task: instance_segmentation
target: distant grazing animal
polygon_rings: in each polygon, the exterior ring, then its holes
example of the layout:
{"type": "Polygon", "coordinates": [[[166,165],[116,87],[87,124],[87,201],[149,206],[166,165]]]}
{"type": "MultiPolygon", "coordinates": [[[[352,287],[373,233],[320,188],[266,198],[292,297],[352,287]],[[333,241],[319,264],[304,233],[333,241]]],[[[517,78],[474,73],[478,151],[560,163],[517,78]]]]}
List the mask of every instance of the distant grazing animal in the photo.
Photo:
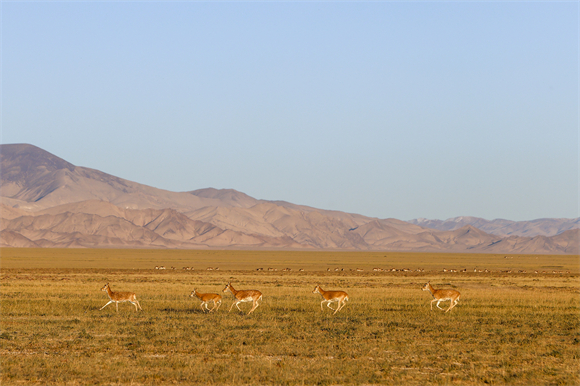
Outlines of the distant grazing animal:
{"type": "Polygon", "coordinates": [[[323,312],[323,304],[326,303],[328,308],[334,311],[333,315],[343,308],[349,298],[347,293],[343,291],[326,291],[321,288],[320,285],[316,285],[316,286],[312,293],[317,293],[321,295],[323,299],[321,302],[321,309],[323,312]],[[338,304],[336,309],[333,309],[329,304],[333,302],[337,302],[338,304]]]}
{"type": "Polygon", "coordinates": [[[106,291],[110,299],[111,300],[100,309],[101,310],[111,303],[115,302],[117,311],[118,313],[118,303],[127,301],[132,303],[135,307],[137,312],[138,309],[142,309],[139,303],[136,298],[136,294],[132,292],[114,292],[110,289],[109,282],[100,290],[106,291]]]}
{"type": "Polygon", "coordinates": [[[249,302],[253,302],[253,306],[248,313],[248,315],[256,309],[259,305],[259,303],[262,299],[262,293],[257,290],[236,290],[229,282],[222,291],[225,292],[230,291],[234,297],[234,302],[230,308],[228,312],[230,312],[234,305],[238,308],[238,310],[242,311],[239,307],[239,303],[249,302]]]}
{"type": "Polygon", "coordinates": [[[434,289],[430,283],[430,281],[423,286],[422,291],[430,291],[434,299],[431,302],[431,311],[433,308],[433,302],[437,302],[436,306],[440,309],[443,310],[439,305],[440,302],[449,300],[451,303],[449,307],[445,312],[449,311],[456,305],[460,298],[460,294],[458,291],[451,289],[434,289]]]}
{"type": "Polygon", "coordinates": [[[218,309],[221,305],[222,301],[222,296],[218,294],[210,293],[200,293],[195,289],[191,292],[190,297],[196,297],[200,299],[202,303],[201,302],[200,306],[203,312],[207,311],[211,312],[218,309]],[[208,303],[213,302],[213,308],[209,311],[208,303]],[[204,308],[205,305],[205,310],[204,308]]]}

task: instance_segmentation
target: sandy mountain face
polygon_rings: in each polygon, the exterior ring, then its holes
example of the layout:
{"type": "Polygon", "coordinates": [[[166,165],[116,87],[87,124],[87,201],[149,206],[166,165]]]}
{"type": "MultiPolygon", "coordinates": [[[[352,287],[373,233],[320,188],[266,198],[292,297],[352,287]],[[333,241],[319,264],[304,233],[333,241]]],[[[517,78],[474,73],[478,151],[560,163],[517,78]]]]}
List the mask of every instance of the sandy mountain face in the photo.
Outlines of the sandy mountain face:
{"type": "Polygon", "coordinates": [[[1,170],[0,191],[2,202],[0,206],[0,246],[25,247],[101,247],[158,248],[253,248],[427,251],[517,253],[578,253],[578,229],[570,228],[579,220],[548,219],[522,223],[499,220],[490,221],[467,217],[439,222],[435,220],[416,220],[409,222],[393,219],[379,219],[336,211],[322,210],[281,201],[258,200],[236,190],[211,188],[184,192],[172,192],[132,182],[92,169],[76,166],[31,144],[0,145],[0,164],[1,170]],[[528,233],[531,237],[524,237],[518,233],[528,233]]]}
{"type": "Polygon", "coordinates": [[[0,166],[2,170],[0,189],[1,197],[9,199],[10,206],[30,210],[40,210],[64,204],[89,200],[102,200],[123,208],[143,209],[148,208],[160,209],[171,208],[178,210],[190,210],[208,206],[228,205],[217,199],[200,197],[190,192],[172,192],[132,182],[92,169],[75,166],[35,146],[24,144],[0,145],[0,166]]]}
{"type": "Polygon", "coordinates": [[[490,220],[474,217],[467,217],[463,216],[444,220],[415,219],[408,222],[422,227],[439,230],[454,230],[469,225],[473,226],[487,233],[503,237],[512,235],[519,236],[533,237],[538,236],[554,236],[562,233],[566,231],[580,228],[580,218],[571,219],[555,218],[540,219],[528,221],[513,221],[501,219],[490,220]]]}

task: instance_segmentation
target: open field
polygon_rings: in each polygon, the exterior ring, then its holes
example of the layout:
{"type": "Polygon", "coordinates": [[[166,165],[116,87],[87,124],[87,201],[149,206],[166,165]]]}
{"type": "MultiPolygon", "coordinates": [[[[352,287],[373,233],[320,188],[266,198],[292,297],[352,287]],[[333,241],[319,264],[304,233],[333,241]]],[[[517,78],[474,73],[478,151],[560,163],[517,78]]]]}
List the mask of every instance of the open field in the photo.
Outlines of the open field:
{"type": "Polygon", "coordinates": [[[413,270],[420,268],[427,270],[458,269],[468,268],[471,272],[474,268],[496,271],[505,270],[526,270],[531,273],[535,270],[551,272],[552,270],[576,273],[580,273],[579,255],[536,255],[460,253],[367,252],[297,251],[204,250],[127,249],[68,249],[46,248],[1,248],[0,268],[93,268],[116,269],[150,269],[162,264],[167,268],[174,266],[179,269],[186,266],[193,267],[197,270],[203,270],[209,267],[219,267],[226,270],[251,270],[261,267],[272,267],[280,270],[287,267],[297,270],[302,268],[306,271],[324,271],[328,268],[361,269],[368,271],[376,267],[389,268],[408,268],[413,270]]]}
{"type": "MultiPolygon", "coordinates": [[[[448,384],[469,385],[491,384],[580,385],[580,281],[578,256],[520,256],[375,253],[201,251],[2,249],[0,347],[2,385],[39,384],[85,385],[90,384],[153,385],[186,384],[448,384]],[[264,295],[263,302],[250,317],[230,308],[233,295],[220,292],[229,280],[238,289],[259,289],[264,295]],[[419,290],[429,279],[436,288],[455,288],[462,294],[458,305],[448,313],[430,310],[431,294],[419,290]],[[320,295],[310,293],[318,282],[324,289],[341,289],[348,292],[351,300],[336,316],[320,308],[320,295]],[[130,303],[121,303],[117,314],[114,303],[99,311],[109,298],[100,290],[107,281],[115,291],[134,291],[144,311],[137,312],[130,303]],[[224,294],[223,304],[216,313],[202,314],[199,300],[188,298],[193,289],[224,294]],[[408,272],[373,272],[374,267],[410,268],[408,272]],[[154,270],[154,265],[177,266],[177,270],[154,270]],[[442,272],[442,268],[469,269],[464,273],[442,272]],[[183,271],[181,266],[195,266],[195,271],[183,271]],[[492,272],[472,272],[475,266],[492,272]],[[205,271],[209,267],[220,267],[219,271],[205,271]],[[334,272],[335,266],[346,270],[334,272]],[[280,271],[287,266],[293,271],[280,271]]],[[[240,307],[247,312],[251,306],[246,303],[240,307]]]]}

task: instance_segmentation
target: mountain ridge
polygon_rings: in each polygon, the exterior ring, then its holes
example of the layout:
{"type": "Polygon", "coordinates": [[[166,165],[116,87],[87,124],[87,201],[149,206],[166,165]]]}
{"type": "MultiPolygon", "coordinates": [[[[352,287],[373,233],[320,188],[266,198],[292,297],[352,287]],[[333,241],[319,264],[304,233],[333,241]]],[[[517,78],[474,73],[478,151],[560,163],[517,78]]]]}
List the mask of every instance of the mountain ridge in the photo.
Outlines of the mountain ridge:
{"type": "Polygon", "coordinates": [[[580,218],[545,218],[526,221],[515,221],[503,219],[486,220],[482,218],[469,216],[461,216],[444,220],[433,220],[421,218],[408,221],[410,223],[427,228],[439,230],[454,230],[467,225],[471,225],[488,233],[500,236],[519,236],[534,237],[539,235],[548,236],[554,236],[566,231],[580,228],[580,218]]]}
{"type": "Polygon", "coordinates": [[[88,247],[167,248],[224,248],[362,250],[517,253],[578,253],[578,229],[552,222],[544,230],[561,229],[552,236],[538,235],[527,237],[514,234],[496,235],[474,225],[504,227],[514,223],[495,223],[472,217],[459,218],[455,221],[425,220],[416,223],[393,219],[381,219],[333,210],[324,210],[282,201],[259,200],[237,190],[208,188],[182,192],[173,192],[122,179],[93,169],[76,166],[33,145],[0,145],[0,193],[2,201],[0,208],[0,247],[88,247]]]}

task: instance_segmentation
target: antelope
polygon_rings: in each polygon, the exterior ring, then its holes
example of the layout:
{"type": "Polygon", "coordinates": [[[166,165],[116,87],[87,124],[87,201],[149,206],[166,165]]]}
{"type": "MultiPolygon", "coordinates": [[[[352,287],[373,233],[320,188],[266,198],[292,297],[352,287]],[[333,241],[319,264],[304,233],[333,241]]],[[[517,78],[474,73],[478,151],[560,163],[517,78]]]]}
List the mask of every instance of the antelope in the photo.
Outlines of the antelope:
{"type": "Polygon", "coordinates": [[[211,312],[218,309],[221,305],[222,301],[222,296],[218,294],[210,293],[200,293],[195,289],[191,292],[190,297],[196,297],[200,299],[202,303],[201,302],[200,306],[203,312],[207,311],[211,312]],[[213,307],[210,311],[207,304],[213,301],[213,307]],[[205,305],[205,310],[203,309],[205,305]]]}
{"type": "Polygon", "coordinates": [[[258,302],[262,300],[262,293],[257,290],[236,290],[229,282],[222,291],[225,292],[230,291],[234,297],[234,302],[230,308],[228,312],[230,312],[234,305],[242,312],[242,311],[239,307],[239,303],[249,302],[253,302],[253,306],[248,313],[248,315],[252,312],[259,306],[258,302]]]}
{"type": "Polygon", "coordinates": [[[321,309],[323,312],[323,303],[326,303],[328,308],[334,311],[333,315],[337,313],[341,309],[343,308],[349,298],[347,293],[343,291],[326,291],[321,288],[320,285],[316,285],[316,286],[312,293],[317,293],[321,295],[323,299],[321,302],[321,309]],[[336,309],[333,309],[329,304],[333,302],[337,302],[338,304],[336,309]]]}
{"type": "Polygon", "coordinates": [[[109,282],[100,290],[106,291],[110,299],[111,300],[100,309],[101,310],[111,303],[115,302],[117,311],[118,313],[118,303],[127,301],[132,303],[135,307],[137,312],[138,309],[142,309],[139,303],[136,298],[136,294],[132,292],[114,292],[110,289],[109,282]]]}
{"type": "Polygon", "coordinates": [[[460,298],[460,294],[458,291],[451,289],[434,289],[429,282],[423,286],[422,291],[430,291],[434,298],[431,302],[431,310],[433,310],[433,302],[437,302],[436,306],[440,309],[443,310],[439,305],[440,302],[449,300],[451,303],[449,307],[445,312],[449,311],[456,305],[460,298]]]}

